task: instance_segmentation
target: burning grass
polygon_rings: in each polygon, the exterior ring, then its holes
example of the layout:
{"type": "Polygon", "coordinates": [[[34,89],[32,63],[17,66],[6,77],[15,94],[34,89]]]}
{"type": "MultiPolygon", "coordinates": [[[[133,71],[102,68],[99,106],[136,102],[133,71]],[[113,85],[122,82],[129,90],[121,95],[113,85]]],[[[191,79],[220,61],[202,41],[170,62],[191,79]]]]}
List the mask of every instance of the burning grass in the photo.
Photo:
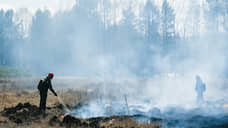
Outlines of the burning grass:
{"type": "Polygon", "coordinates": [[[138,123],[129,116],[117,116],[105,117],[101,117],[85,119],[81,119],[73,117],[68,115],[68,116],[65,117],[63,121],[63,124],[68,127],[84,127],[101,128],[107,128],[111,127],[116,128],[116,127],[125,128],[159,128],[161,127],[158,122],[154,122],[150,124],[142,124],[138,123]]]}
{"type": "MultiPolygon", "coordinates": [[[[38,106],[39,104],[39,95],[38,91],[25,89],[22,89],[18,87],[14,88],[11,83],[9,86],[1,86],[0,89],[1,89],[0,98],[1,99],[0,108],[1,113],[0,116],[0,127],[8,128],[15,127],[23,128],[28,127],[39,128],[56,127],[54,128],[69,127],[88,127],[92,128],[101,127],[105,128],[114,127],[128,127],[151,128],[156,128],[161,127],[157,123],[149,124],[142,124],[138,123],[130,118],[125,116],[109,117],[103,117],[84,119],[80,118],[76,118],[72,116],[68,115],[69,116],[63,116],[65,112],[64,107],[60,101],[54,96],[50,93],[47,100],[47,117],[44,118],[39,112],[38,106]]],[[[80,89],[69,89],[67,90],[62,90],[57,92],[64,103],[68,108],[72,109],[76,106],[85,104],[90,101],[87,91],[83,89],[79,90],[80,89]]],[[[94,95],[96,94],[91,94],[94,95]]]]}
{"type": "Polygon", "coordinates": [[[101,117],[85,119],[77,118],[73,116],[69,115],[64,116],[59,113],[64,113],[63,111],[63,107],[60,105],[56,106],[48,107],[47,113],[48,113],[47,117],[43,117],[39,110],[39,108],[35,105],[33,105],[29,103],[20,103],[14,107],[6,108],[1,112],[2,117],[5,119],[1,118],[0,125],[2,127],[22,127],[20,128],[29,127],[35,127],[39,128],[46,127],[65,127],[69,128],[74,127],[82,128],[80,127],[99,128],[119,127],[122,128],[135,128],[133,127],[142,128],[160,128],[160,127],[159,123],[155,122],[150,124],[142,124],[138,123],[129,116],[121,116],[101,117]],[[39,124],[42,123],[41,125],[39,124]]]}
{"type": "MultiPolygon", "coordinates": [[[[120,127],[124,128],[126,127],[133,128],[131,127],[144,128],[159,128],[164,125],[176,127],[178,125],[185,126],[187,125],[182,125],[183,123],[188,124],[198,123],[202,124],[205,123],[218,122],[222,120],[214,118],[198,116],[194,116],[189,119],[164,119],[166,118],[159,119],[153,118],[150,113],[141,113],[141,115],[130,115],[129,112],[129,108],[131,108],[130,113],[134,114],[132,107],[138,107],[134,106],[128,105],[128,100],[126,96],[121,96],[122,100],[121,104],[117,104],[112,100],[116,98],[110,94],[112,96],[107,95],[108,98],[111,97],[110,100],[111,107],[106,107],[111,109],[106,109],[108,114],[104,115],[100,117],[89,117],[85,119],[80,118],[79,114],[70,113],[66,114],[66,108],[70,109],[71,112],[77,110],[89,110],[85,108],[89,108],[93,107],[90,103],[94,102],[99,105],[100,103],[103,112],[102,96],[100,91],[96,86],[92,86],[93,89],[89,88],[60,89],[58,87],[57,91],[59,98],[56,97],[51,93],[48,94],[47,105],[47,116],[45,117],[38,113],[39,97],[39,92],[31,88],[37,88],[35,87],[30,87],[24,90],[25,86],[18,86],[17,81],[11,79],[9,83],[8,80],[0,81],[0,127],[8,128],[9,127],[16,127],[23,128],[28,127],[39,128],[56,127],[54,128],[71,127],[79,127],[77,128],[86,127],[94,128],[99,127],[105,128],[114,127],[120,127]],[[117,113],[124,111],[124,114],[119,114],[117,113]],[[146,118],[147,121],[139,121],[146,118]],[[122,111],[118,110],[119,107],[122,111]],[[120,115],[118,116],[112,116],[114,115],[120,115]],[[78,117],[76,119],[75,115],[78,117]],[[150,117],[144,116],[146,115],[150,117]]],[[[225,122],[214,125],[213,124],[213,128],[219,127],[224,127],[228,126],[225,122]]],[[[161,114],[159,109],[151,112],[153,117],[157,113],[161,114]]],[[[228,118],[224,117],[223,119],[228,122],[228,118]]],[[[227,108],[227,104],[224,104],[223,108],[227,108]]],[[[176,114],[175,111],[170,113],[176,114]]],[[[89,112],[91,111],[82,111],[85,112],[89,112]]],[[[139,112],[137,108],[137,112],[139,112]]]]}

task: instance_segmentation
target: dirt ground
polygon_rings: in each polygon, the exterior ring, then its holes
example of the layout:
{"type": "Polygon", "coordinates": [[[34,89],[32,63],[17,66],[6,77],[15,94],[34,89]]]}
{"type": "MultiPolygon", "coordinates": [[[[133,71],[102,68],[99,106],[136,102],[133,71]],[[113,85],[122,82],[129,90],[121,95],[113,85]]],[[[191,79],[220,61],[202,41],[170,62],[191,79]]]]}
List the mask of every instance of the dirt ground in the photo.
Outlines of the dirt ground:
{"type": "MultiPolygon", "coordinates": [[[[67,127],[65,128],[71,127],[75,127],[79,128],[84,127],[96,128],[100,127],[104,128],[108,127],[123,128],[127,127],[132,128],[136,127],[137,128],[158,128],[161,126],[156,122],[149,124],[141,124],[134,121],[131,117],[125,116],[105,117],[85,119],[76,118],[69,115],[62,116],[66,113],[63,106],[59,101],[57,97],[53,96],[53,94],[49,92],[47,100],[47,112],[46,110],[47,115],[42,115],[39,110],[38,105],[39,107],[39,92],[35,89],[29,89],[18,87],[15,82],[7,83],[7,81],[0,81],[0,128],[13,128],[17,127],[20,128],[49,128],[54,127],[52,128],[67,127]]],[[[57,91],[58,96],[61,98],[68,107],[68,108],[72,109],[77,105],[86,103],[89,99],[88,100],[88,95],[86,91],[77,89],[69,89],[67,90],[61,90],[57,91]]]]}

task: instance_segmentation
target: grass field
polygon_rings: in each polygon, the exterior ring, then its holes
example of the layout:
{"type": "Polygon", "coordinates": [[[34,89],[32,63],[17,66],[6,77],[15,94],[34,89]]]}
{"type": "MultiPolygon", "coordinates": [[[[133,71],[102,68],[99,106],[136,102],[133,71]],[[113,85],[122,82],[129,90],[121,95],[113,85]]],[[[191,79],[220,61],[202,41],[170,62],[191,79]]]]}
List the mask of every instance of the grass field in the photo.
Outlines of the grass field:
{"type": "MultiPolygon", "coordinates": [[[[53,87],[57,92],[58,95],[63,102],[62,102],[49,91],[47,102],[47,114],[49,114],[45,118],[40,115],[31,116],[34,112],[33,110],[29,110],[29,108],[24,108],[20,109],[14,113],[7,114],[6,110],[10,109],[14,109],[21,108],[21,106],[33,106],[34,110],[39,107],[39,93],[37,89],[37,84],[41,78],[35,77],[22,77],[18,78],[0,78],[0,128],[13,128],[17,127],[22,128],[29,128],[66,127],[91,127],[89,128],[98,127],[103,127],[101,128],[110,127],[117,128],[121,127],[123,128],[127,127],[132,128],[160,128],[160,121],[154,121],[151,123],[143,123],[135,120],[130,116],[115,116],[111,114],[112,110],[110,112],[110,117],[99,117],[83,119],[77,116],[79,118],[69,118],[64,124],[64,119],[67,119],[62,117],[66,112],[62,103],[66,104],[69,109],[74,110],[79,106],[85,106],[90,103],[95,101],[98,104],[102,103],[102,98],[106,98],[108,105],[114,105],[109,108],[120,107],[115,105],[115,101],[121,101],[119,105],[126,105],[124,99],[123,95],[119,94],[127,92],[136,97],[127,97],[129,102],[131,99],[140,98],[135,101],[139,101],[142,95],[147,91],[155,96],[161,95],[157,89],[153,87],[152,93],[150,89],[150,85],[162,84],[164,85],[168,82],[172,82],[181,83],[181,81],[175,81],[176,79],[167,78],[161,79],[147,79],[143,80],[137,79],[127,79],[105,81],[105,83],[102,79],[92,78],[81,78],[61,77],[57,77],[52,81],[53,87]],[[102,93],[104,85],[111,85],[105,91],[105,95],[102,93]],[[137,89],[143,84],[144,84],[143,88],[137,89]],[[146,82],[151,82],[147,86],[146,82]],[[23,123],[18,124],[21,120],[23,123]]],[[[221,86],[216,86],[216,88],[222,87],[221,85],[226,85],[228,81],[223,79],[207,83],[208,91],[211,90],[216,91],[210,88],[217,84],[221,86]]],[[[213,122],[209,117],[204,118],[200,116],[196,116],[196,117],[189,121],[194,124],[194,121],[198,119],[203,119],[202,122],[207,121],[213,122]]],[[[171,123],[180,122],[184,120],[172,120],[171,118],[171,123]]],[[[194,90],[194,81],[188,85],[193,85],[193,92],[194,90]]],[[[220,126],[215,126],[209,128],[220,128],[220,126]]],[[[221,127],[225,127],[228,126],[227,124],[223,125],[222,123],[221,127]]],[[[97,109],[92,109],[95,111],[97,109]]]]}
{"type": "MultiPolygon", "coordinates": [[[[47,117],[43,118],[42,116],[35,117],[38,119],[33,120],[33,117],[24,115],[24,116],[18,115],[25,111],[29,111],[26,109],[22,109],[16,113],[12,113],[11,115],[3,116],[6,108],[17,107],[19,103],[24,104],[28,103],[32,105],[39,106],[39,93],[36,89],[35,81],[40,79],[35,78],[28,80],[30,84],[35,84],[32,88],[27,85],[24,85],[22,81],[24,80],[12,78],[13,79],[0,79],[0,113],[1,111],[0,118],[0,127],[9,128],[16,128],[14,127],[23,128],[34,128],[67,127],[81,127],[83,126],[72,125],[74,126],[64,125],[60,125],[63,120],[61,117],[65,112],[63,108],[57,107],[61,104],[58,99],[58,98],[54,96],[51,92],[49,92],[47,102],[47,117]],[[16,123],[15,119],[12,119],[12,115],[17,118],[17,117],[24,122],[22,123],[16,123]]],[[[88,91],[84,88],[75,88],[61,89],[60,84],[57,90],[58,95],[68,107],[68,108],[72,109],[79,104],[86,104],[90,100],[89,95],[93,95],[88,91]]],[[[98,122],[98,127],[126,127],[133,128],[131,127],[144,128],[158,128],[160,127],[158,123],[144,124],[139,123],[129,118],[122,117],[118,117],[110,124],[111,118],[105,121],[98,122]]],[[[78,119],[82,122],[90,124],[88,119],[78,119]]],[[[88,127],[94,127],[89,125],[88,127]]],[[[86,84],[82,82],[81,84],[86,84]]],[[[78,84],[80,85],[80,81],[78,84]]]]}

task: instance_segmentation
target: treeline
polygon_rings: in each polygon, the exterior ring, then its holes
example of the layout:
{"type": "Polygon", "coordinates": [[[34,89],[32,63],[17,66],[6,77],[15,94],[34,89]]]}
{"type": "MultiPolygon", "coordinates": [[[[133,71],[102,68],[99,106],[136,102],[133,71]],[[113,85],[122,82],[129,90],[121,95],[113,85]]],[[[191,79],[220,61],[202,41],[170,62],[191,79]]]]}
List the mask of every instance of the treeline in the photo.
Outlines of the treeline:
{"type": "Polygon", "coordinates": [[[53,71],[63,75],[69,74],[74,75],[86,75],[84,76],[112,74],[114,76],[149,76],[163,72],[177,72],[182,71],[184,67],[180,68],[180,64],[185,65],[187,60],[193,56],[195,61],[205,58],[204,54],[206,54],[205,47],[207,44],[207,51],[214,46],[213,42],[206,40],[209,35],[219,35],[221,40],[220,46],[225,46],[224,42],[227,41],[226,36],[228,29],[228,2],[225,0],[206,0],[206,2],[193,2],[184,14],[184,20],[180,19],[180,15],[181,9],[174,10],[171,3],[166,0],[164,0],[161,6],[156,5],[153,1],[148,1],[141,7],[137,13],[134,6],[130,4],[127,9],[120,9],[119,4],[103,0],[77,0],[75,5],[71,11],[60,12],[53,16],[48,10],[43,11],[38,10],[33,17],[29,32],[26,38],[23,31],[21,22],[13,23],[13,18],[14,12],[10,10],[5,12],[1,9],[0,14],[0,41],[1,45],[0,50],[0,65],[14,66],[30,70],[41,73],[53,71]],[[202,51],[203,56],[200,55],[202,51]],[[195,43],[200,42],[200,44],[195,43]]]}

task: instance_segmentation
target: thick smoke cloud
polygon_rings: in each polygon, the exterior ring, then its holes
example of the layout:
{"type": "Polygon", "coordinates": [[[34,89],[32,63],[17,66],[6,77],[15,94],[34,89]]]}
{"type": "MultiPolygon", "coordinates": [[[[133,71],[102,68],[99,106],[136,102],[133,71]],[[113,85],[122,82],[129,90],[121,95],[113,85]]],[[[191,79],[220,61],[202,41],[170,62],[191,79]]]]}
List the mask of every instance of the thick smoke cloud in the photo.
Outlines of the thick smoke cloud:
{"type": "MultiPolygon", "coordinates": [[[[224,76],[226,68],[226,31],[220,31],[220,29],[227,30],[227,25],[218,20],[217,27],[211,24],[216,21],[209,20],[212,14],[216,13],[219,20],[223,15],[223,20],[227,19],[224,12],[217,11],[213,12],[213,7],[206,9],[212,4],[209,0],[207,7],[201,6],[200,9],[193,10],[189,15],[185,14],[185,20],[180,23],[179,19],[179,15],[174,15],[179,13],[178,9],[173,9],[176,3],[164,1],[162,5],[148,1],[141,8],[138,15],[134,9],[134,5],[129,4],[128,8],[120,8],[117,3],[107,2],[103,3],[99,1],[89,2],[91,1],[77,1],[73,9],[66,12],[62,12],[52,16],[48,10],[38,10],[33,17],[29,32],[28,37],[24,39],[24,43],[17,49],[24,49],[20,53],[22,57],[20,61],[24,67],[39,73],[45,73],[50,70],[60,75],[67,75],[100,76],[104,73],[110,76],[152,76],[156,74],[169,73],[176,73],[181,74],[190,72],[194,74],[201,73],[211,73],[209,74],[224,76]],[[191,15],[198,15],[199,12],[203,14],[198,18],[197,22],[205,22],[204,25],[198,24],[194,26],[195,20],[192,21],[193,25],[188,26],[194,17],[191,15]],[[122,20],[117,23],[115,19],[119,18],[118,11],[122,12],[122,20]],[[187,23],[181,29],[185,30],[184,35],[182,30],[179,30],[181,25],[187,23]],[[208,25],[203,32],[201,29],[205,24],[208,25]]],[[[216,5],[220,6],[221,2],[216,5]]]]}
{"type": "MultiPolygon", "coordinates": [[[[214,100],[225,99],[227,96],[226,92],[227,88],[222,82],[227,75],[227,43],[228,37],[227,12],[227,1],[223,0],[216,3],[209,0],[188,2],[188,10],[177,9],[179,3],[167,0],[156,2],[149,0],[138,6],[134,3],[127,3],[129,6],[120,7],[121,4],[109,1],[79,0],[76,4],[70,11],[62,12],[52,16],[48,10],[38,10],[33,17],[29,32],[27,37],[20,38],[20,43],[15,40],[15,45],[11,44],[4,37],[9,33],[4,29],[5,35],[0,37],[7,43],[13,46],[10,58],[18,61],[10,63],[38,74],[43,75],[50,71],[54,72],[58,76],[98,77],[99,78],[104,78],[103,84],[105,87],[105,96],[108,103],[110,97],[122,100],[123,95],[127,95],[129,99],[129,103],[147,104],[153,107],[163,108],[169,105],[181,105],[188,108],[193,106],[196,99],[195,86],[195,76],[199,75],[205,83],[207,87],[205,94],[205,100],[214,100]],[[183,17],[180,12],[185,12],[183,17]]],[[[2,15],[6,12],[1,12],[2,19],[8,19],[2,15]]],[[[5,46],[4,51],[9,47],[5,46]]]]}

